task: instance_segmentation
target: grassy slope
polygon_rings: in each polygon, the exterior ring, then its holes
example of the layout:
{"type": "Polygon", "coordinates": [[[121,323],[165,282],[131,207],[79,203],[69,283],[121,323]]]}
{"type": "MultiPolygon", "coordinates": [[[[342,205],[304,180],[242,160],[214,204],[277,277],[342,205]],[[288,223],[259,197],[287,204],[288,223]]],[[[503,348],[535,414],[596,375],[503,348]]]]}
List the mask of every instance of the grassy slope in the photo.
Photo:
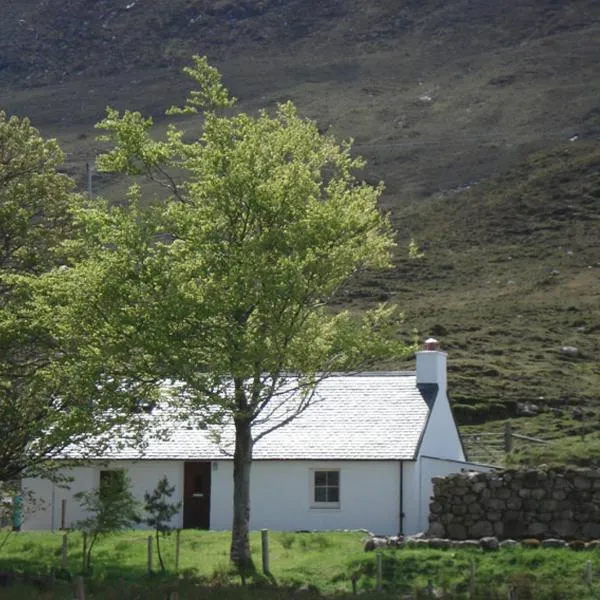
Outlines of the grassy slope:
{"type": "MultiPolygon", "coordinates": [[[[174,588],[179,590],[181,599],[204,598],[281,598],[298,596],[300,587],[324,594],[350,595],[352,574],[356,576],[358,588],[367,598],[376,585],[375,554],[362,552],[360,539],[363,534],[351,533],[306,534],[270,533],[271,580],[259,575],[250,589],[239,591],[239,577],[226,566],[228,533],[187,531],[182,532],[180,580],[172,575],[154,577],[149,583],[146,573],[146,533],[130,532],[108,537],[97,548],[94,574],[86,583],[87,595],[96,598],[165,598],[174,588]]],[[[591,598],[598,589],[597,581],[591,591],[585,584],[582,577],[586,561],[598,562],[598,550],[582,551],[514,548],[488,553],[478,550],[457,550],[404,549],[384,552],[382,574],[384,589],[413,598],[428,597],[424,592],[429,579],[433,582],[436,597],[458,600],[470,597],[492,600],[506,598],[509,585],[517,587],[519,598],[544,599],[591,598]],[[468,595],[471,567],[475,572],[475,588],[473,597],[468,595]]],[[[47,573],[50,567],[60,565],[61,533],[26,533],[13,536],[0,552],[0,568],[10,568],[31,573],[47,573]]],[[[69,554],[69,571],[77,573],[81,562],[81,535],[72,532],[68,537],[73,546],[69,554]]],[[[66,598],[71,586],[58,583],[54,596],[50,592],[27,589],[27,598],[66,598]]],[[[167,564],[172,568],[174,559],[174,535],[164,543],[167,564]]],[[[260,534],[253,533],[252,544],[255,559],[260,562],[260,534]]],[[[2,598],[23,598],[25,589],[3,590],[2,598]]]]}
{"type": "MultiPolygon", "coordinates": [[[[517,429],[538,435],[558,437],[580,434],[582,421],[589,430],[597,429],[599,371],[597,333],[600,326],[598,295],[598,249],[600,92],[596,58],[600,53],[600,5],[593,0],[500,2],[435,1],[284,0],[177,0],[129,3],[118,1],[10,0],[0,21],[0,106],[31,117],[47,135],[57,135],[68,152],[67,170],[83,182],[84,163],[97,153],[93,129],[106,104],[139,109],[160,119],[162,108],[182,99],[188,84],[178,72],[192,52],[206,54],[222,69],[227,83],[249,111],[291,96],[302,111],[339,136],[355,136],[357,148],[370,162],[364,175],[371,181],[385,179],[387,188],[382,207],[390,211],[399,232],[400,247],[394,272],[366,276],[350,288],[344,303],[357,308],[378,299],[397,301],[406,309],[407,329],[399,334],[409,338],[412,328],[439,336],[449,353],[451,391],[461,422],[497,426],[493,420],[516,416],[516,402],[530,401],[558,411],[516,423],[517,429]],[[411,236],[420,244],[425,257],[409,262],[404,253],[411,236]],[[576,345],[582,353],[574,360],[560,355],[560,346],[576,345]]],[[[124,184],[111,178],[97,179],[105,194],[120,197],[124,184]]],[[[181,124],[193,133],[198,124],[185,118],[181,124]]],[[[590,454],[585,443],[579,455],[590,454]]]]}

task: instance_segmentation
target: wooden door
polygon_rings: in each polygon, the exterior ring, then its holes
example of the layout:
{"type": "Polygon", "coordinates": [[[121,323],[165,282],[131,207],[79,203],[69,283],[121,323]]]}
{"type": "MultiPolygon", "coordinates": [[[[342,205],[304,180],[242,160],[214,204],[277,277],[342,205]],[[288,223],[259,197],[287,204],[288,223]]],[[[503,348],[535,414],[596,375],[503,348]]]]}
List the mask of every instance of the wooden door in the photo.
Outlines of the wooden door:
{"type": "Polygon", "coordinates": [[[211,462],[184,462],[184,488],[183,511],[183,528],[210,529],[210,501],[211,479],[211,462]]]}

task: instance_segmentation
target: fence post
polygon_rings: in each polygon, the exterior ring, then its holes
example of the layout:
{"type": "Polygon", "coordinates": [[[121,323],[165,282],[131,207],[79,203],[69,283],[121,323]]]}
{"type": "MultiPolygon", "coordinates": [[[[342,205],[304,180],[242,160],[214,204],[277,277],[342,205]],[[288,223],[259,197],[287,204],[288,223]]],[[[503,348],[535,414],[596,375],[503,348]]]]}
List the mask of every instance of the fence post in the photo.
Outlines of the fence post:
{"type": "Polygon", "coordinates": [[[60,526],[61,530],[62,530],[66,529],[66,510],[67,500],[62,498],[61,503],[61,513],[60,526]]]}
{"type": "Polygon", "coordinates": [[[68,565],[68,535],[64,533],[62,538],[61,559],[61,568],[66,570],[68,565]]]}
{"type": "Polygon", "coordinates": [[[148,536],[147,543],[147,565],[148,575],[152,575],[153,559],[153,536],[148,536]]]}
{"type": "Polygon", "coordinates": [[[351,575],[352,591],[353,596],[356,596],[357,594],[357,578],[356,574],[351,575]]]}
{"type": "Polygon", "coordinates": [[[589,560],[585,562],[584,575],[584,581],[586,585],[587,585],[591,593],[593,581],[593,573],[592,562],[593,561],[589,560]]]}
{"type": "Polygon", "coordinates": [[[431,579],[429,579],[427,585],[427,596],[429,600],[433,600],[434,598],[434,592],[433,583],[431,579]]]}
{"type": "Polygon", "coordinates": [[[81,576],[77,576],[75,579],[75,596],[76,600],[85,600],[85,595],[84,578],[81,576]]]}
{"type": "Polygon", "coordinates": [[[270,573],[269,554],[269,546],[268,529],[261,529],[261,538],[262,560],[262,566],[263,572],[267,574],[270,573]]]}
{"type": "Polygon", "coordinates": [[[378,592],[382,592],[382,573],[383,557],[381,552],[377,552],[376,557],[376,588],[378,592]]]}
{"type": "Polygon", "coordinates": [[[175,560],[175,573],[179,573],[180,555],[180,545],[181,529],[177,529],[176,532],[176,539],[175,560]]]}
{"type": "Polygon", "coordinates": [[[513,446],[512,425],[508,420],[504,426],[504,452],[508,453],[512,452],[513,446]]]}

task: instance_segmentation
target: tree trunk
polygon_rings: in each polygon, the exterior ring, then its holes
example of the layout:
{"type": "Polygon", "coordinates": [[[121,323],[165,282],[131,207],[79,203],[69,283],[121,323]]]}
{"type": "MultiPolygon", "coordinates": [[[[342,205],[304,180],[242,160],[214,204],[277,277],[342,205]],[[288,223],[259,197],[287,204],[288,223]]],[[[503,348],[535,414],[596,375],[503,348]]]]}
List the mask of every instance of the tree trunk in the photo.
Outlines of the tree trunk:
{"type": "Polygon", "coordinates": [[[163,573],[167,572],[166,571],[165,567],[161,553],[160,542],[160,533],[157,527],[156,532],[156,539],[157,553],[162,574],[163,573]]]}
{"type": "Polygon", "coordinates": [[[234,418],[236,434],[234,457],[234,469],[233,474],[234,482],[233,515],[232,536],[230,554],[231,561],[243,572],[253,571],[253,565],[251,557],[249,537],[250,501],[250,475],[253,443],[250,420],[245,414],[234,418]]]}

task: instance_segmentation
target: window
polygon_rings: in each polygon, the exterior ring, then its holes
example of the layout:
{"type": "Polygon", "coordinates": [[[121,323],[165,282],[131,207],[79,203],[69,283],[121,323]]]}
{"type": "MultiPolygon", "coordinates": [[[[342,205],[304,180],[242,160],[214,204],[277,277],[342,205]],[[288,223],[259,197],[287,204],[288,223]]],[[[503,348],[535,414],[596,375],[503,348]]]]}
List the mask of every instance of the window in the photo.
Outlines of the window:
{"type": "Polygon", "coordinates": [[[340,508],[340,469],[328,469],[326,470],[316,470],[312,471],[313,481],[312,506],[319,508],[340,508]]]}
{"type": "Polygon", "coordinates": [[[99,495],[101,499],[114,493],[122,492],[126,487],[125,470],[100,470],[99,495]]]}

